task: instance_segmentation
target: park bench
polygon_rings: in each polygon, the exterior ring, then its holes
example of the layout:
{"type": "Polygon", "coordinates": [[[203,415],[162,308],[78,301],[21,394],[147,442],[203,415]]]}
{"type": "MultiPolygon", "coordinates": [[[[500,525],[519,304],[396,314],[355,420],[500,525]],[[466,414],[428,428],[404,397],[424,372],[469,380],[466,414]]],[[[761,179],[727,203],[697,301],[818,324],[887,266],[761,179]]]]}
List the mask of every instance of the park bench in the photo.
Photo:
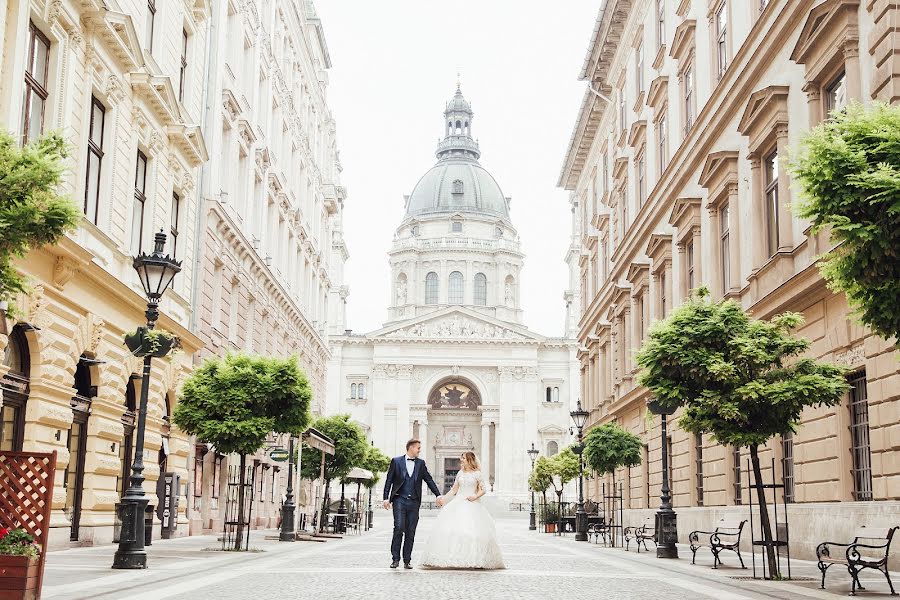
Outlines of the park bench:
{"type": "Polygon", "coordinates": [[[734,551],[738,556],[742,568],[746,568],[742,559],[739,548],[742,531],[747,521],[732,517],[726,517],[721,519],[713,531],[692,531],[688,537],[693,555],[691,564],[695,564],[697,550],[703,547],[709,547],[714,557],[714,570],[722,562],[719,555],[724,550],[734,551]]]}
{"type": "Polygon", "coordinates": [[[858,530],[852,542],[848,543],[824,542],[818,545],[816,552],[818,563],[818,567],[822,574],[821,583],[821,588],[824,589],[826,572],[832,565],[838,564],[846,566],[852,578],[851,591],[850,595],[855,597],[857,589],[864,590],[859,580],[859,573],[865,569],[877,570],[885,575],[892,595],[896,595],[888,571],[888,560],[892,538],[898,527],[863,527],[858,530]]]}
{"type": "Polygon", "coordinates": [[[656,543],[655,536],[655,518],[648,515],[640,525],[626,527],[624,531],[624,538],[627,552],[629,550],[630,542],[633,538],[636,541],[638,554],[642,543],[646,551],[650,550],[646,545],[646,541],[650,540],[656,543]]]}
{"type": "Polygon", "coordinates": [[[594,543],[598,543],[602,537],[605,546],[609,544],[609,537],[610,531],[605,519],[601,517],[597,522],[589,523],[587,533],[589,541],[592,536],[594,537],[594,543]]]}

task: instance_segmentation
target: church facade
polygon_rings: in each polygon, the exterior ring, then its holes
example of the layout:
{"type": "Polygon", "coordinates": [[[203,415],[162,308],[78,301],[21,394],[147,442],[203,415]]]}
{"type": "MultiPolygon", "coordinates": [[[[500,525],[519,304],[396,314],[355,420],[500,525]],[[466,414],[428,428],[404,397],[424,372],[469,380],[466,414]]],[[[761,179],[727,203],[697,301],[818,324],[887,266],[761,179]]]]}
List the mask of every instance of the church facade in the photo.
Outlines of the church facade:
{"type": "Polygon", "coordinates": [[[528,494],[527,478],[531,467],[526,451],[533,442],[543,455],[553,455],[571,441],[569,412],[574,404],[578,378],[575,340],[538,335],[523,325],[519,289],[524,257],[510,214],[510,198],[504,196],[498,183],[479,163],[480,151],[472,132],[474,113],[459,88],[444,110],[444,137],[437,146],[437,163],[421,178],[405,201],[406,214],[396,231],[389,255],[392,290],[388,321],[382,329],[362,335],[348,332],[331,338],[332,356],[328,371],[328,413],[348,413],[364,428],[370,441],[389,455],[401,454],[409,437],[422,440],[422,455],[441,490],[449,489],[459,468],[459,455],[470,449],[478,454],[492,494],[507,501],[525,500],[528,494]]]}

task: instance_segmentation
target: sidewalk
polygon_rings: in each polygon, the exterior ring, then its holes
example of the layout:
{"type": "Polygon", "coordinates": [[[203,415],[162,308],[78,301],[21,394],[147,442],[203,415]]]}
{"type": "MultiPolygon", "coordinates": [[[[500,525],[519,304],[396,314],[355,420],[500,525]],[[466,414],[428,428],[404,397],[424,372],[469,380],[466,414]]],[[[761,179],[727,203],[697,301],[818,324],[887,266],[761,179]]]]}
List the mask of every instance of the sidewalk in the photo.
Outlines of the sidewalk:
{"type": "MultiPolygon", "coordinates": [[[[657,559],[654,544],[648,541],[649,551],[637,552],[633,540],[629,549],[605,547],[602,543],[586,542],[575,542],[573,532],[562,535],[539,533],[543,537],[556,540],[560,543],[573,546],[586,553],[607,553],[617,559],[645,565],[657,569],[667,570],[678,576],[687,576],[696,580],[705,580],[749,592],[765,594],[774,598],[813,598],[829,600],[849,595],[851,590],[851,579],[846,569],[837,564],[829,569],[826,578],[826,589],[820,589],[821,573],[814,561],[792,559],[790,564],[791,580],[779,581],[769,581],[762,579],[762,554],[758,551],[755,558],[758,579],[753,578],[753,556],[745,552],[741,553],[746,569],[741,569],[736,553],[724,551],[720,556],[725,562],[716,569],[712,568],[713,558],[709,549],[698,550],[695,565],[691,565],[692,553],[688,545],[677,544],[679,559],[657,559]]],[[[859,577],[866,590],[857,592],[857,597],[890,597],[890,589],[884,576],[872,570],[865,570],[859,577]]],[[[781,556],[782,575],[786,578],[788,573],[786,556],[781,556]]],[[[892,580],[896,579],[892,570],[892,580]]],[[[895,580],[895,589],[899,589],[895,580]]]]}

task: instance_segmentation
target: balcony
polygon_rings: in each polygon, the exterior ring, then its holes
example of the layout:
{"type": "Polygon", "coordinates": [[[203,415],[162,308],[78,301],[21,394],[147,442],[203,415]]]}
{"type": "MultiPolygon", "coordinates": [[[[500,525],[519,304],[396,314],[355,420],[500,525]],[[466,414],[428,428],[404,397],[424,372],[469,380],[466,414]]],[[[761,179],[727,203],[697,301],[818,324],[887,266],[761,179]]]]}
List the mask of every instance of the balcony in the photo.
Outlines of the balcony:
{"type": "Polygon", "coordinates": [[[393,251],[410,250],[428,251],[435,250],[463,250],[486,251],[492,252],[496,251],[521,252],[519,241],[504,239],[487,239],[464,237],[444,237],[427,239],[413,238],[406,238],[395,241],[393,245],[393,251]]]}

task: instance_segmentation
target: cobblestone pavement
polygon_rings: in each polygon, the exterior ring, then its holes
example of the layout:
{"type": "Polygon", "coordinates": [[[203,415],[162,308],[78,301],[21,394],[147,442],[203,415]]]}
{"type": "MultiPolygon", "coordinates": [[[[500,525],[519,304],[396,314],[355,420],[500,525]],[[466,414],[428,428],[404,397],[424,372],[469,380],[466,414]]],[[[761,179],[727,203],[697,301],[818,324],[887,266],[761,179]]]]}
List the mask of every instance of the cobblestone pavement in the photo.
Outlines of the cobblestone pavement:
{"type": "MultiPolygon", "coordinates": [[[[708,598],[735,600],[766,598],[836,598],[846,593],[839,584],[833,592],[819,591],[814,584],[763,583],[732,578],[749,576],[747,571],[690,566],[689,561],[659,561],[649,553],[628,553],[545,534],[529,532],[523,517],[498,519],[498,532],[508,569],[490,572],[466,571],[391,570],[389,552],[390,520],[382,515],[374,531],[323,543],[303,542],[288,544],[264,539],[263,534],[255,532],[251,544],[264,552],[234,554],[203,550],[217,545],[214,537],[178,539],[155,543],[149,550],[151,568],[145,571],[110,571],[113,547],[74,549],[49,555],[43,598],[47,600],[115,599],[144,600],[316,599],[356,599],[379,600],[384,598],[487,599],[650,598],[659,599],[708,598]]],[[[417,537],[418,551],[427,542],[434,517],[422,516],[417,537]]]]}

